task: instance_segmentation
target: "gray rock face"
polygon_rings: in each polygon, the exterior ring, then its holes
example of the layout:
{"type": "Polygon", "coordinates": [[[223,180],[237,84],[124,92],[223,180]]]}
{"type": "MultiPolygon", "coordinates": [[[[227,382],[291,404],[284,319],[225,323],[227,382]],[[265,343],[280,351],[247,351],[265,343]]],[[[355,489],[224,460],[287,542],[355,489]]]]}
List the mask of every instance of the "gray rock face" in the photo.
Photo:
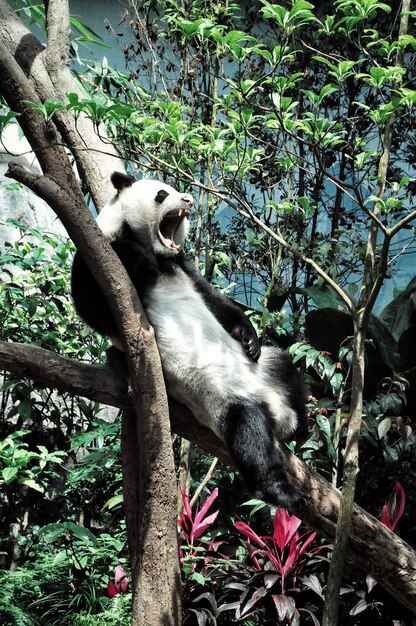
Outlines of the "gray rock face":
{"type": "Polygon", "coordinates": [[[20,237],[19,229],[11,225],[4,224],[8,218],[18,220],[28,227],[40,227],[55,233],[66,235],[66,231],[50,207],[42,200],[26,188],[5,177],[9,162],[17,162],[34,173],[40,173],[40,167],[26,139],[20,137],[17,124],[7,126],[2,135],[0,146],[0,249],[4,248],[4,241],[14,241],[20,237]]]}

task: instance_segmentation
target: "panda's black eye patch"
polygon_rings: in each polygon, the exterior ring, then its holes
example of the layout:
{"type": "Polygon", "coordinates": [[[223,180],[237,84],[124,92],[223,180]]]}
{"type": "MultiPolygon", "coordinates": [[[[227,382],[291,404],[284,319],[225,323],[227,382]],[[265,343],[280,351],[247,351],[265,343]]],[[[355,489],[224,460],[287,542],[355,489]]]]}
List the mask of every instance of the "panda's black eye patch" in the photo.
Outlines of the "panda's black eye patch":
{"type": "Polygon", "coordinates": [[[157,194],[155,198],[155,202],[159,204],[161,204],[164,200],[169,194],[168,192],[164,190],[160,190],[157,194]]]}

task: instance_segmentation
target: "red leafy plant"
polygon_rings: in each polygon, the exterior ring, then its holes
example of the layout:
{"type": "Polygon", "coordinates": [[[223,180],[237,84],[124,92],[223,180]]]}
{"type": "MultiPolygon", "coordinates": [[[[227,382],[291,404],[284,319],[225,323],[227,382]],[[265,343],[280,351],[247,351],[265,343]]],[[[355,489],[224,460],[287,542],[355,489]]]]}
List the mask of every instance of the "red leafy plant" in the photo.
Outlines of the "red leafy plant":
{"type": "Polygon", "coordinates": [[[403,486],[398,482],[396,482],[394,487],[382,509],[382,523],[393,532],[396,532],[396,526],[403,514],[405,505],[405,492],[403,486]]]}
{"type": "Polygon", "coordinates": [[[183,504],[184,508],[184,512],[180,513],[178,523],[182,533],[189,545],[194,546],[195,544],[195,540],[204,534],[209,527],[213,524],[217,517],[219,510],[207,516],[206,515],[212,504],[218,495],[218,488],[215,488],[205,501],[200,510],[197,507],[195,514],[193,514],[189,497],[181,486],[181,491],[183,504]]]}
{"type": "MultiPolygon", "coordinates": [[[[181,562],[185,574],[194,573],[197,562],[202,561],[205,565],[209,560],[208,552],[217,552],[219,546],[224,542],[213,539],[207,541],[202,537],[215,521],[219,512],[218,510],[213,513],[207,514],[218,495],[218,488],[215,488],[205,501],[200,510],[197,506],[195,513],[193,513],[189,497],[181,486],[181,491],[184,510],[179,516],[178,523],[183,541],[179,550],[181,562]]],[[[203,577],[201,573],[199,577],[201,583],[203,577]]]]}
{"type": "Polygon", "coordinates": [[[212,537],[211,538],[204,536],[215,521],[219,511],[208,513],[219,493],[216,487],[205,501],[201,508],[196,508],[195,512],[192,511],[189,497],[181,487],[184,512],[180,513],[178,523],[180,529],[181,543],[179,551],[185,582],[183,592],[183,599],[186,616],[183,624],[187,624],[189,619],[193,624],[196,616],[197,624],[216,624],[216,617],[218,613],[218,608],[213,588],[213,579],[228,563],[228,557],[219,553],[218,548],[226,542],[212,537]]]}
{"type": "MultiPolygon", "coordinates": [[[[238,583],[235,577],[227,589],[241,592],[238,601],[223,605],[219,611],[235,609],[236,620],[250,615],[258,602],[266,597],[271,597],[276,611],[279,624],[287,622],[294,626],[299,623],[300,617],[291,591],[301,591],[295,588],[298,578],[303,583],[303,587],[312,590],[322,598],[322,588],[317,576],[313,573],[306,577],[307,569],[316,563],[314,557],[329,546],[311,546],[318,533],[310,531],[300,535],[298,531],[301,521],[298,517],[291,515],[284,509],[278,509],[274,515],[272,536],[260,536],[244,521],[235,522],[234,527],[247,538],[244,543],[248,556],[244,568],[240,568],[238,583]]],[[[314,622],[317,623],[314,615],[308,610],[314,622]]]]}
{"type": "Polygon", "coordinates": [[[127,576],[122,567],[119,563],[115,569],[115,576],[114,580],[109,580],[108,582],[107,593],[110,598],[112,598],[118,595],[127,591],[128,585],[128,581],[127,576]]]}

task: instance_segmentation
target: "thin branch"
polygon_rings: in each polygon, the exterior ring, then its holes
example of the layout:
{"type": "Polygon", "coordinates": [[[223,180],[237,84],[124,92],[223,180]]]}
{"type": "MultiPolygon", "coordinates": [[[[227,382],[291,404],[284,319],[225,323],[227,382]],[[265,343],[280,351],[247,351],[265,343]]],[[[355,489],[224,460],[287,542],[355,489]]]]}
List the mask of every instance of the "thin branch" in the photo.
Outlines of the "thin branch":
{"type": "Polygon", "coordinates": [[[402,229],[408,224],[412,221],[416,219],[416,210],[414,210],[398,222],[392,227],[387,230],[387,235],[391,238],[392,238],[402,229]]]}
{"type": "Polygon", "coordinates": [[[219,460],[218,457],[215,456],[204,478],[198,486],[194,493],[194,494],[190,502],[191,507],[196,503],[199,496],[202,491],[211,479],[219,460]]]}
{"type": "Polygon", "coordinates": [[[301,251],[295,248],[280,235],[263,223],[253,212],[251,208],[247,203],[234,193],[230,194],[235,200],[235,202],[231,201],[229,196],[225,195],[226,191],[222,192],[197,180],[190,174],[177,166],[177,164],[170,164],[156,156],[148,154],[144,155],[157,163],[161,166],[179,174],[193,185],[205,190],[205,191],[214,195],[243,216],[252,220],[270,235],[276,241],[291,253],[313,269],[328,285],[332,287],[342,300],[350,311],[354,311],[355,305],[348,295],[319,265],[312,259],[303,254],[301,251]],[[239,206],[242,205],[244,209],[239,206]]]}
{"type": "MultiPolygon", "coordinates": [[[[352,521],[357,475],[359,471],[359,443],[363,406],[363,394],[365,375],[365,344],[368,331],[369,317],[384,280],[387,264],[389,248],[391,239],[385,235],[380,260],[377,268],[377,253],[379,229],[377,223],[373,220],[369,228],[363,271],[363,277],[354,324],[354,347],[352,363],[352,389],[350,407],[350,418],[348,427],[344,458],[343,487],[334,545],[325,595],[325,604],[322,622],[323,626],[332,626],[338,622],[340,591],[352,521]]],[[[379,161],[377,174],[378,184],[377,196],[380,200],[384,197],[392,145],[394,125],[396,120],[394,112],[386,122],[383,139],[383,151],[379,161]]],[[[407,32],[407,23],[402,14],[400,34],[407,32]]],[[[375,203],[374,214],[378,219],[382,213],[379,203],[375,203]]],[[[410,0],[403,0],[402,9],[407,12],[410,8],[410,0]]],[[[397,63],[404,58],[397,56],[397,63]]]]}

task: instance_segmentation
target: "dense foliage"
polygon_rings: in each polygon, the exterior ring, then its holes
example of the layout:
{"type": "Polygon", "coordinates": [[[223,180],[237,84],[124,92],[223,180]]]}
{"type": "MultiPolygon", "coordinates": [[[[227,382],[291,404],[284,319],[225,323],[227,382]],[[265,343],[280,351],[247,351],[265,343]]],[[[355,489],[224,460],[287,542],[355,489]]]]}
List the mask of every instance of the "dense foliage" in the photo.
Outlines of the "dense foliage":
{"type": "MultiPolygon", "coordinates": [[[[341,293],[357,297],[365,262],[367,231],[373,215],[388,229],[411,213],[415,194],[415,64],[414,11],[407,35],[399,35],[397,4],[363,0],[344,0],[315,6],[305,1],[237,3],[131,0],[128,23],[132,35],[125,47],[126,71],[110,67],[107,61],[87,62],[82,44],[96,45],[100,38],[74,18],[73,51],[85,95],[68,94],[68,101],[35,105],[48,121],[61,108],[90,114],[98,129],[105,127],[133,172],[151,172],[195,193],[198,207],[190,249],[205,276],[245,306],[263,339],[287,346],[311,387],[309,436],[297,453],[338,485],[350,398],[353,321],[341,293]],[[395,122],[383,195],[378,194],[386,127],[395,122]]],[[[126,540],[123,522],[118,420],[90,402],[56,393],[4,373],[2,383],[0,454],[1,563],[0,620],[12,624],[66,624],[74,626],[129,623],[129,591],[109,596],[116,566],[122,563],[128,576],[126,540]]],[[[318,623],[322,610],[328,551],[314,537],[298,535],[298,519],[254,504],[239,509],[247,494],[235,488],[238,478],[222,467],[208,481],[205,504],[196,513],[183,493],[184,509],[179,521],[187,624],[275,624],[318,623]],[[218,517],[207,512],[216,498],[222,501],[218,517]]],[[[399,528],[403,537],[414,544],[415,470],[415,280],[405,258],[414,258],[414,227],[405,222],[388,251],[386,276],[400,285],[380,314],[371,316],[366,352],[367,362],[358,499],[378,517],[397,480],[403,485],[407,498],[399,528]]],[[[0,340],[37,344],[79,360],[103,361],[106,344],[79,323],[67,294],[72,245],[56,236],[16,224],[22,236],[6,246],[0,258],[0,340]]],[[[359,573],[349,569],[343,595],[342,624],[408,623],[406,613],[359,573]]],[[[202,480],[211,460],[195,451],[192,468],[192,488],[202,480]]],[[[29,19],[44,20],[41,7],[26,1],[29,19]]],[[[7,110],[0,118],[2,126],[14,118],[7,110]]]]}

